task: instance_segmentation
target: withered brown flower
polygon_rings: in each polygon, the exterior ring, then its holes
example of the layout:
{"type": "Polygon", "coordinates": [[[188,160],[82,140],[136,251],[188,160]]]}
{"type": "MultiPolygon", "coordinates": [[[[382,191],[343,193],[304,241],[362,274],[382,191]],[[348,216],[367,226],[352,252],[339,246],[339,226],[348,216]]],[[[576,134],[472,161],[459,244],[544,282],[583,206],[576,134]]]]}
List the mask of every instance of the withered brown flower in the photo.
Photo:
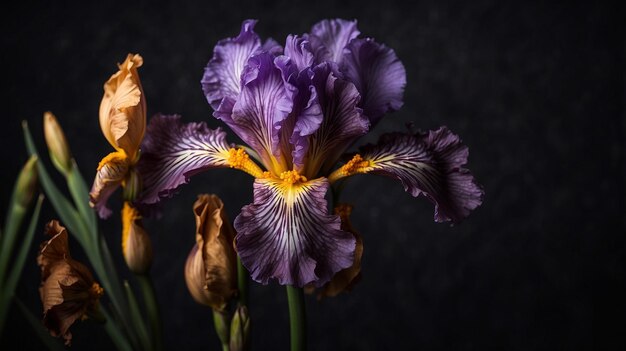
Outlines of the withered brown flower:
{"type": "Polygon", "coordinates": [[[223,202],[215,195],[201,194],[198,198],[193,207],[196,223],[196,242],[187,259],[185,270],[185,278],[189,291],[196,302],[209,306],[217,311],[223,311],[229,300],[237,293],[236,284],[237,275],[236,266],[236,255],[233,245],[233,241],[235,234],[225,212],[223,202]]]}
{"type": "Polygon", "coordinates": [[[69,251],[67,230],[58,221],[54,220],[47,223],[45,231],[47,235],[52,236],[49,240],[42,243],[37,260],[42,272],[42,282],[40,288],[40,295],[43,305],[43,323],[53,336],[63,336],[66,346],[71,344],[72,335],[68,328],[78,319],[84,320],[89,317],[98,315],[98,302],[104,291],[96,281],[87,267],[81,263],[71,258],[69,251]]]}

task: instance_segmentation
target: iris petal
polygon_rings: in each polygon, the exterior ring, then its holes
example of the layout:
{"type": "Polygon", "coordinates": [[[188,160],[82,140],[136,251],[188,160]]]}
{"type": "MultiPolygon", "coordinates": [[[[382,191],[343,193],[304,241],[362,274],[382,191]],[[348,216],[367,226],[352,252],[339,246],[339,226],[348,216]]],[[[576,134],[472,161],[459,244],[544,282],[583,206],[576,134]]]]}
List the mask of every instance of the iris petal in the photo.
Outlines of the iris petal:
{"type": "Polygon", "coordinates": [[[211,131],[204,122],[183,124],[178,116],[157,115],[150,120],[142,146],[142,154],[137,166],[143,181],[143,190],[139,197],[138,202],[142,204],[154,204],[164,197],[171,197],[179,186],[187,183],[190,177],[195,174],[207,169],[221,167],[229,167],[229,146],[225,139],[226,133],[219,128],[211,131]]]}
{"type": "Polygon", "coordinates": [[[233,101],[239,93],[241,89],[241,74],[249,57],[262,46],[258,35],[254,32],[255,20],[247,20],[242,23],[241,32],[236,38],[228,38],[219,41],[214,49],[214,55],[207,65],[201,82],[204,93],[211,107],[215,110],[216,117],[220,118],[222,114],[229,115],[230,113],[228,106],[232,107],[233,101]]]}
{"type": "Polygon", "coordinates": [[[302,37],[295,35],[290,35],[287,36],[284,50],[285,56],[289,57],[293,61],[299,72],[307,68],[312,66],[314,61],[314,56],[310,42],[307,36],[302,37]]]}
{"type": "Polygon", "coordinates": [[[310,176],[316,174],[326,163],[325,169],[334,164],[339,157],[355,139],[367,133],[369,126],[369,122],[362,113],[361,109],[357,107],[361,97],[354,84],[337,77],[332,64],[326,63],[314,67],[314,75],[312,84],[317,94],[318,102],[323,112],[323,120],[320,126],[309,139],[307,167],[306,174],[310,176]]]}
{"type": "Polygon", "coordinates": [[[112,212],[107,206],[108,199],[112,194],[121,184],[125,179],[129,169],[129,160],[123,151],[118,151],[107,155],[100,163],[90,193],[90,206],[96,210],[101,219],[108,218],[112,212]]]}
{"type": "Polygon", "coordinates": [[[353,82],[362,96],[361,106],[364,112],[374,126],[386,113],[398,110],[403,104],[402,98],[406,81],[406,75],[405,68],[392,49],[371,39],[355,39],[348,44],[346,53],[340,68],[348,80],[353,82]]]}
{"type": "Polygon", "coordinates": [[[357,20],[349,21],[341,19],[333,19],[331,20],[324,20],[319,22],[312,27],[311,34],[311,45],[316,55],[316,62],[330,61],[339,63],[343,58],[344,49],[352,39],[356,38],[360,33],[357,27],[357,20]]]}
{"type": "Polygon", "coordinates": [[[363,159],[368,165],[364,168],[362,173],[373,173],[391,177],[400,180],[406,191],[414,196],[425,195],[435,206],[435,221],[439,222],[450,221],[457,223],[467,216],[470,212],[481,204],[484,193],[482,187],[478,185],[469,170],[462,167],[467,162],[468,148],[462,144],[460,138],[445,127],[441,127],[437,130],[415,135],[396,133],[387,134],[382,136],[377,145],[369,145],[361,149],[363,159]]]}
{"type": "Polygon", "coordinates": [[[301,287],[311,282],[318,287],[329,281],[335,273],[352,265],[355,246],[355,239],[353,235],[340,229],[340,217],[327,213],[327,204],[324,197],[328,188],[328,181],[322,177],[308,182],[292,184],[280,180],[270,179],[257,179],[254,184],[254,203],[243,207],[241,213],[235,220],[234,225],[237,232],[236,245],[241,260],[255,281],[265,284],[271,279],[277,279],[281,285],[293,285],[301,287]]]}
{"type": "Polygon", "coordinates": [[[261,53],[250,58],[242,76],[242,90],[233,108],[231,121],[225,121],[238,136],[258,153],[268,169],[276,170],[277,164],[283,172],[288,166],[285,159],[281,154],[279,143],[281,126],[283,121],[292,110],[292,103],[280,70],[274,63],[274,57],[268,53],[261,53]]]}

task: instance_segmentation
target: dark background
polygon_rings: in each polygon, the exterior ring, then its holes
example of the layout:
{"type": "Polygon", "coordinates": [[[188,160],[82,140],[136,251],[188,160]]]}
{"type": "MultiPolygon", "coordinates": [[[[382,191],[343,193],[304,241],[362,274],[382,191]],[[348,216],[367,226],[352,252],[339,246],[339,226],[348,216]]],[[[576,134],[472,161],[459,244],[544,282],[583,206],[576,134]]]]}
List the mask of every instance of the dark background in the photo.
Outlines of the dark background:
{"type": "MultiPolygon", "coordinates": [[[[221,124],[212,117],[199,82],[217,40],[238,34],[242,19],[258,18],[257,33],[283,42],[287,34],[305,32],[320,19],[337,17],[358,19],[361,32],[395,49],[408,70],[404,108],[386,118],[364,141],[375,141],[382,132],[402,129],[409,120],[424,130],[447,124],[470,148],[469,167],[486,190],[484,204],[459,226],[433,223],[433,208],[424,198],[414,199],[392,180],[367,176],[353,177],[343,199],[354,204],[353,224],[364,237],[363,280],[351,293],[319,302],[307,297],[309,344],[311,350],[379,350],[402,349],[446,350],[623,349],[626,345],[624,291],[626,128],[624,111],[625,47],[623,7],[607,4],[506,4],[496,1],[475,1],[446,5],[439,2],[395,0],[359,2],[318,0],[299,4],[289,1],[258,1],[251,3],[233,0],[190,3],[116,3],[103,1],[98,6],[56,1],[45,4],[22,2],[0,11],[2,85],[0,143],[2,152],[0,214],[5,209],[16,174],[27,157],[21,134],[20,121],[27,120],[43,152],[42,113],[50,109],[61,121],[83,175],[91,182],[99,159],[112,150],[100,132],[97,115],[103,84],[129,52],[141,54],[146,62],[140,73],[148,103],[148,116],[158,112],[182,114],[184,121],[206,121],[213,129],[221,124]]],[[[195,304],[185,288],[183,266],[194,239],[194,223],[191,207],[197,193],[212,192],[223,197],[232,219],[251,198],[251,178],[240,172],[219,169],[196,177],[165,208],[165,218],[145,221],[154,245],[155,258],[152,271],[163,315],[168,349],[219,349],[208,309],[195,304]]],[[[288,350],[287,299],[282,286],[252,284],[252,341],[254,350],[288,350]]],[[[0,344],[3,350],[16,343],[26,350],[43,348],[15,307],[0,344]]],[[[110,350],[112,346],[103,328],[89,321],[73,325],[74,350],[110,350]]],[[[39,280],[34,247],[17,293],[38,316],[41,310],[37,291],[39,280]]],[[[119,254],[120,218],[99,222],[125,277],[131,278],[119,254]]],[[[41,223],[56,216],[46,202],[41,223]]],[[[74,245],[73,256],[84,259],[84,254],[74,245]]],[[[121,205],[117,193],[111,206],[117,210],[121,205]]],[[[38,231],[36,241],[44,240],[38,231]]]]}

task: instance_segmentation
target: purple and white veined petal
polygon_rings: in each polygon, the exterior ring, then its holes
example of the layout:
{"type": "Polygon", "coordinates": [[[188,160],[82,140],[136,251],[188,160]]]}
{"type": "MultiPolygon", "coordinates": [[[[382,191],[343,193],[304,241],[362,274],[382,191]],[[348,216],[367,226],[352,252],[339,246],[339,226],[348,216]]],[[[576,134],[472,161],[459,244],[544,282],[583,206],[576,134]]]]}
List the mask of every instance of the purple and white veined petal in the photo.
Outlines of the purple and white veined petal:
{"type": "Polygon", "coordinates": [[[328,215],[325,197],[329,184],[325,177],[302,183],[291,184],[280,180],[266,179],[257,179],[254,184],[254,203],[243,207],[241,213],[235,220],[234,224],[237,234],[235,239],[237,250],[243,264],[248,270],[255,281],[265,284],[271,279],[277,279],[280,285],[294,285],[300,287],[312,283],[319,287],[329,281],[335,273],[352,265],[355,246],[355,240],[353,235],[340,229],[340,218],[336,215],[328,215]]]}
{"type": "Polygon", "coordinates": [[[156,203],[162,198],[171,197],[179,186],[187,183],[192,175],[211,168],[229,167],[228,161],[230,145],[225,140],[226,133],[219,128],[211,131],[204,122],[182,123],[179,115],[156,115],[150,120],[145,137],[142,144],[142,153],[137,166],[143,182],[143,189],[137,201],[139,204],[148,205],[156,203]]]}
{"type": "Polygon", "coordinates": [[[438,130],[416,135],[399,133],[393,133],[382,135],[377,145],[369,145],[361,148],[362,158],[370,163],[368,173],[380,174],[400,180],[406,191],[414,196],[425,195],[435,206],[435,221],[439,222],[450,221],[458,223],[482,203],[484,192],[481,186],[477,184],[472,174],[463,167],[467,162],[469,152],[467,146],[463,145],[459,137],[445,127],[438,128],[438,130]]]}
{"type": "Polygon", "coordinates": [[[280,145],[280,130],[283,122],[292,109],[292,101],[287,87],[287,83],[283,80],[281,71],[274,63],[274,57],[268,53],[260,53],[251,57],[242,75],[242,90],[232,110],[232,119],[226,122],[229,126],[241,139],[258,153],[267,169],[274,170],[277,162],[285,168],[287,160],[281,153],[280,145]]]}
{"type": "Polygon", "coordinates": [[[333,19],[331,20],[324,20],[319,22],[312,27],[310,38],[311,46],[316,58],[316,63],[320,63],[326,61],[330,61],[338,63],[342,61],[345,47],[361,33],[357,28],[357,20],[350,21],[342,19],[333,19]]]}
{"type": "Polygon", "coordinates": [[[406,82],[406,72],[404,66],[393,50],[368,38],[369,39],[355,39],[348,44],[344,59],[340,66],[342,72],[349,81],[353,82],[362,96],[361,107],[373,126],[387,113],[398,110],[403,104],[403,95],[406,82]]]}
{"type": "Polygon", "coordinates": [[[308,136],[314,133],[320,126],[324,117],[317,98],[317,93],[312,83],[312,79],[314,75],[314,71],[308,67],[300,71],[294,61],[289,56],[279,56],[275,61],[276,65],[281,71],[284,79],[288,88],[288,93],[293,103],[292,111],[282,124],[281,133],[281,146],[283,149],[283,154],[291,154],[293,163],[293,168],[299,171],[302,170],[305,156],[308,150],[308,136]]]}
{"type": "Polygon", "coordinates": [[[107,202],[109,198],[121,184],[127,176],[129,169],[128,159],[124,152],[113,152],[105,157],[100,163],[90,193],[90,206],[96,210],[100,218],[106,219],[113,213],[107,206],[107,202]]]}
{"type": "Polygon", "coordinates": [[[278,42],[271,38],[267,38],[261,47],[260,51],[265,52],[267,52],[274,56],[278,56],[282,54],[283,52],[283,48],[278,42]]]}
{"type": "Polygon", "coordinates": [[[331,63],[324,63],[315,67],[312,83],[317,93],[317,99],[324,117],[320,127],[308,139],[308,150],[306,164],[306,175],[313,178],[320,170],[324,172],[334,165],[340,156],[351,144],[357,138],[367,133],[369,129],[369,120],[362,114],[362,110],[358,107],[361,97],[355,86],[351,82],[338,78],[331,63]]]}
{"type": "Polygon", "coordinates": [[[286,40],[284,52],[285,56],[289,57],[297,68],[298,73],[303,70],[312,66],[314,62],[314,56],[311,45],[306,34],[302,37],[295,35],[288,35],[286,40]]]}
{"type": "Polygon", "coordinates": [[[257,20],[245,20],[242,24],[240,34],[235,38],[228,38],[220,40],[215,46],[213,56],[206,66],[201,82],[204,93],[211,107],[216,111],[215,116],[220,119],[229,117],[230,112],[227,107],[231,106],[241,90],[241,75],[250,56],[261,48],[261,40],[253,30],[257,20]],[[229,100],[226,105],[223,100],[229,100]]]}

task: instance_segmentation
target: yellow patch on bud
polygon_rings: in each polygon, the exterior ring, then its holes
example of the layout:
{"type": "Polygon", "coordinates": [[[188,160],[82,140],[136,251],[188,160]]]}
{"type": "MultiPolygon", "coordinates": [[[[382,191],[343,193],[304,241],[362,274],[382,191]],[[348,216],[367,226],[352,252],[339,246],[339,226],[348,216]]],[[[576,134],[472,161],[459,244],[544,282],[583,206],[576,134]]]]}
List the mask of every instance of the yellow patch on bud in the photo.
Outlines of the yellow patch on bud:
{"type": "Polygon", "coordinates": [[[127,265],[132,272],[139,274],[145,274],[150,268],[152,261],[152,252],[151,241],[142,224],[142,218],[138,211],[126,201],[122,210],[122,247],[123,255],[127,265]]]}
{"type": "Polygon", "coordinates": [[[333,172],[329,177],[329,181],[332,183],[337,180],[342,178],[356,174],[362,173],[366,173],[372,170],[373,166],[373,161],[363,159],[360,154],[355,154],[353,158],[344,165],[338,169],[333,172]]]}

